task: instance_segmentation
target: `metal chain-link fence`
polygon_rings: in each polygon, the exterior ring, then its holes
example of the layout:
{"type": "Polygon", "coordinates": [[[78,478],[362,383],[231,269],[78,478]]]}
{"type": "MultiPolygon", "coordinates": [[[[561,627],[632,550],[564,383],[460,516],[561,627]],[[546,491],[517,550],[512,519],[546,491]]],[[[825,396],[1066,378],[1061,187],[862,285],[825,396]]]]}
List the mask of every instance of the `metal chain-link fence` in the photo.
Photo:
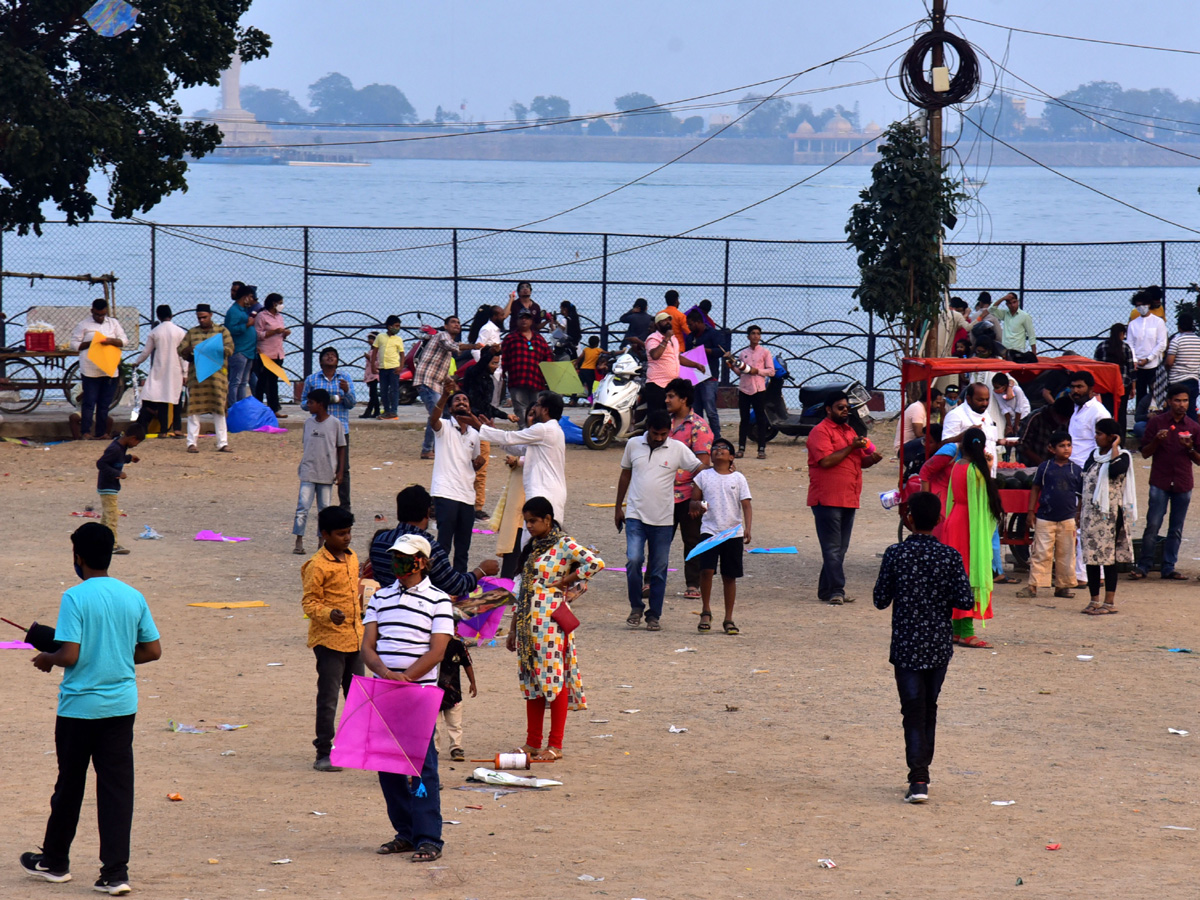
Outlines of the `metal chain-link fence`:
{"type": "MultiPolygon", "coordinates": [[[[639,296],[647,300],[652,313],[662,308],[664,291],[678,289],[685,310],[707,298],[714,319],[731,331],[735,350],[748,324],[760,324],[765,341],[799,383],[826,374],[857,378],[875,390],[898,387],[898,349],[887,329],[860,310],[851,295],[859,279],[854,251],[844,242],[774,241],[611,234],[397,228],[183,226],[93,222],[79,226],[49,223],[41,236],[0,235],[0,269],[51,274],[116,273],[118,306],[134,306],[149,326],[157,304],[169,304],[187,326],[197,303],[207,302],[219,313],[228,308],[231,281],[257,285],[260,299],[271,291],[284,295],[284,316],[294,323],[284,367],[298,377],[312,372],[317,348],[336,346],[345,364],[361,366],[368,332],[380,330],[387,315],[400,315],[406,335],[455,313],[466,327],[480,305],[504,304],[520,279],[534,283],[534,299],[547,311],[569,300],[580,313],[585,335],[599,334],[605,346],[618,342],[626,329],[618,320],[639,296]]],[[[1035,322],[1040,352],[1069,350],[1090,356],[1112,323],[1128,319],[1130,295],[1142,285],[1165,285],[1169,309],[1200,276],[1200,241],[1087,244],[947,244],[946,253],[958,259],[955,292],[973,305],[979,291],[1018,292],[1035,322]]],[[[0,345],[19,344],[29,307],[88,305],[88,288],[75,284],[0,278],[0,345]]]]}

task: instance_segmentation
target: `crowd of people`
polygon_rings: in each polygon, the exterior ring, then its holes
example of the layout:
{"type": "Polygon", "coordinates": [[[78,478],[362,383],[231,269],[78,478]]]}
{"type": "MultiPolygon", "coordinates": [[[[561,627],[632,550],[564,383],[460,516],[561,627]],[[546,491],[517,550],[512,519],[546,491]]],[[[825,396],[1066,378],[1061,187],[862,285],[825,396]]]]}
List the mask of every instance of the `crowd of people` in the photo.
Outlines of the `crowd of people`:
{"type": "MultiPolygon", "coordinates": [[[[331,758],[339,700],[357,674],[444,688],[443,705],[419,777],[379,773],[380,788],[394,833],[377,851],[429,863],[443,853],[437,753],[448,736],[452,759],[463,760],[461,673],[477,692],[470,654],[456,637],[456,607],[496,577],[514,578],[506,646],[513,653],[527,712],[524,752],[544,763],[563,759],[568,711],[587,708],[571,607],[606,562],[567,530],[568,486],[562,396],[547,390],[538,365],[549,353],[541,310],[524,281],[503,306],[481,307],[464,336],[457,316],[423,341],[412,382],[428,413],[420,458],[433,460],[429,484],[411,484],[396,494],[396,526],[375,531],[361,565],[351,545],[349,414],[357,402],[354,381],[334,348],[323,348],[299,395],[306,413],[293,532],[301,566],[302,600],[317,672],[314,770],[340,772],[331,758]],[[487,460],[493,447],[502,448],[509,477],[500,502],[498,552],[471,566],[473,525],[484,512],[487,460]],[[320,544],[311,556],[304,546],[307,518],[315,502],[320,544]],[[500,406],[506,389],[513,412],[500,406]]],[[[1095,358],[1119,364],[1123,382],[1150,398],[1139,451],[1150,462],[1150,493],[1140,556],[1134,557],[1131,537],[1138,515],[1133,461],[1119,413],[1096,395],[1093,373],[1081,367],[1035,397],[1046,404],[1035,411],[1017,379],[1002,371],[977,371],[910,404],[899,418],[894,446],[920,483],[907,494],[903,519],[912,535],[885,553],[873,593],[874,606],[893,609],[892,661],[901,704],[909,777],[907,802],[927,801],[938,699],[953,647],[988,648],[975,629],[993,618],[993,586],[1017,580],[1004,575],[1000,538],[1007,516],[996,476],[1001,457],[1012,452],[1036,470],[1021,520],[1031,537],[1027,598],[1044,589],[1064,598],[1086,584],[1088,616],[1116,614],[1118,566],[1132,565],[1131,578],[1186,579],[1175,567],[1199,452],[1195,378],[1158,382],[1200,368],[1200,342],[1184,320],[1168,342],[1153,292],[1140,292],[1130,324],[1116,324],[1095,358]],[[1168,532],[1159,565],[1154,548],[1169,510],[1168,532]]],[[[737,468],[751,434],[765,457],[763,391],[775,365],[756,325],[747,330],[748,347],[732,355],[702,305],[682,313],[674,291],[653,317],[642,299],[621,319],[630,328],[622,343],[647,356],[646,429],[624,445],[613,505],[615,530],[624,533],[629,628],[661,631],[671,544],[681,536],[686,599],[700,601],[699,633],[713,631],[713,578],[721,572],[724,634],[739,635],[734,608],[753,521],[751,481],[737,468]],[[680,375],[684,351],[698,348],[713,374],[723,362],[738,376],[743,419],[737,445],[721,436],[711,394],[680,375]]],[[[126,894],[133,792],[132,718],[137,706],[134,666],[160,657],[158,634],[142,595],[107,574],[112,554],[120,554],[116,498],[148,424],[140,420],[113,438],[96,464],[103,522],[84,525],[71,538],[80,585],[65,592],[54,646],[34,657],[38,669],[65,668],[56,737],[60,771],[42,851],[21,856],[25,871],[50,881],[66,881],[87,763],[94,761],[100,786],[101,892],[126,894]]],[[[198,452],[199,416],[213,416],[218,451],[229,451],[224,411],[253,390],[278,404],[272,372],[255,371],[255,358],[281,364],[286,331],[277,294],[256,310],[255,288],[234,283],[224,326],[202,304],[195,327],[184,331],[164,306],[140,360],[152,359],[142,413],[168,432],[185,383],[188,389],[187,452],[198,452]],[[195,348],[220,334],[226,365],[203,382],[196,377],[195,348]]],[[[807,440],[808,492],[821,559],[815,597],[834,607],[855,601],[844,571],[867,470],[884,456],[851,418],[851,399],[835,391],[807,440]]],[[[947,334],[953,352],[1019,365],[1037,358],[1033,320],[1012,293],[994,305],[982,294],[972,322],[962,301],[952,301],[944,318],[966,335],[947,334]]],[[[404,348],[396,316],[371,341],[366,366],[380,388],[371,399],[385,418],[395,413],[404,348]]],[[[127,337],[99,300],[73,340],[83,359],[91,341],[123,346],[127,337]]],[[[85,369],[84,431],[102,437],[112,385],[85,369]]],[[[571,304],[562,304],[562,331],[578,347],[581,335],[571,304]]]]}

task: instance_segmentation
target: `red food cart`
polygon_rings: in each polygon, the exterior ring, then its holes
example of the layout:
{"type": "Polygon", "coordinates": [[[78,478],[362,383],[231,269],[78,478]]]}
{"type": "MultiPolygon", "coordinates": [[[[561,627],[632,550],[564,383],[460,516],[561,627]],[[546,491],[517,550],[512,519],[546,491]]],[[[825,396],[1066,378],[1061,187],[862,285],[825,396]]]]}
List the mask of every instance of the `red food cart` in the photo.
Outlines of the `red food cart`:
{"type": "MultiPolygon", "coordinates": [[[[1070,372],[1087,371],[1094,377],[1096,394],[1112,394],[1119,403],[1123,399],[1124,389],[1119,365],[1069,355],[1055,358],[1043,358],[1035,363],[1016,363],[995,359],[927,358],[904,358],[901,369],[901,401],[906,401],[909,384],[926,382],[926,405],[931,405],[931,391],[935,380],[942,377],[981,372],[1004,372],[1022,385],[1047,372],[1054,371],[1070,372]]],[[[1007,516],[1028,514],[1030,489],[1003,489],[999,493],[1004,511],[1007,516]]],[[[1001,527],[1001,543],[1007,545],[1028,545],[1032,539],[1024,530],[1001,527]]],[[[905,487],[902,443],[899,473],[899,489],[903,498],[905,487]]],[[[926,455],[930,455],[935,448],[932,437],[927,428],[925,437],[926,455]]],[[[906,503],[899,506],[902,523],[906,503]]]]}

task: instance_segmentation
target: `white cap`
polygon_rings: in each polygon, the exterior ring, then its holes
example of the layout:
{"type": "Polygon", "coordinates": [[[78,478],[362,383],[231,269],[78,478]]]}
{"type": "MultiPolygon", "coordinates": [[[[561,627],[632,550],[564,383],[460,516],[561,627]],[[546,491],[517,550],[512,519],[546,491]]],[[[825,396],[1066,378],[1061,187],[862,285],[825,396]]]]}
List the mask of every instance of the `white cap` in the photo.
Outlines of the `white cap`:
{"type": "Polygon", "coordinates": [[[414,556],[419,554],[429,558],[431,554],[431,547],[429,541],[420,535],[410,534],[405,534],[398,537],[394,544],[389,548],[391,552],[414,556]]]}

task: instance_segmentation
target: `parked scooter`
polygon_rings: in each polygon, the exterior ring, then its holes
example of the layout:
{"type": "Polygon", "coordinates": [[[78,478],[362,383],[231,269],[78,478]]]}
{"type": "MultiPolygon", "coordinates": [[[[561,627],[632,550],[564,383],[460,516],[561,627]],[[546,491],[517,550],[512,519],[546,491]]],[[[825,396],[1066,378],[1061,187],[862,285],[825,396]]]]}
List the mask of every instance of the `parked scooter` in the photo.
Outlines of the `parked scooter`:
{"type": "Polygon", "coordinates": [[[870,400],[870,393],[860,382],[831,376],[807,382],[799,387],[798,397],[802,411],[798,414],[789,412],[783,393],[785,385],[790,379],[786,368],[779,358],[774,358],[774,365],[776,373],[768,382],[766,390],[765,407],[768,425],[767,439],[771,440],[779,434],[795,438],[808,435],[826,416],[824,403],[828,397],[838,392],[844,392],[849,398],[851,412],[849,423],[858,434],[866,436],[867,428],[860,414],[870,400]]]}
{"type": "Polygon", "coordinates": [[[632,437],[644,431],[646,407],[639,396],[645,380],[644,365],[628,351],[624,351],[613,361],[608,374],[593,387],[593,405],[582,429],[582,438],[585,446],[594,450],[604,450],[615,440],[632,437]]]}

